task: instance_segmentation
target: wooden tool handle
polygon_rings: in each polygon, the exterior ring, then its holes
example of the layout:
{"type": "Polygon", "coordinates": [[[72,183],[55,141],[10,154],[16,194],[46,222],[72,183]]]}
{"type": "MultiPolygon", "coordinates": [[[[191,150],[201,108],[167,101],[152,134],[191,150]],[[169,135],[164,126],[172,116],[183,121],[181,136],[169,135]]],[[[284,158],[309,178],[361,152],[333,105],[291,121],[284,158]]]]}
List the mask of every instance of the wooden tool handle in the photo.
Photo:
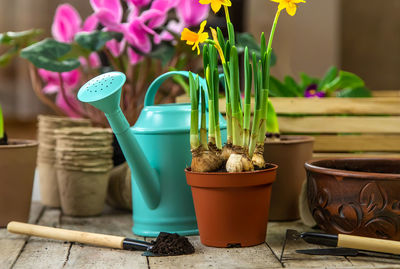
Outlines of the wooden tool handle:
{"type": "Polygon", "coordinates": [[[49,227],[18,222],[11,222],[7,224],[7,230],[12,233],[35,236],[46,238],[75,242],[97,246],[114,248],[123,249],[123,243],[124,237],[92,233],[49,227]]]}
{"type": "Polygon", "coordinates": [[[338,236],[338,242],[337,246],[340,247],[352,248],[357,249],[371,251],[387,253],[394,254],[400,254],[400,242],[391,240],[387,240],[364,237],[348,235],[340,234],[338,236]]]}

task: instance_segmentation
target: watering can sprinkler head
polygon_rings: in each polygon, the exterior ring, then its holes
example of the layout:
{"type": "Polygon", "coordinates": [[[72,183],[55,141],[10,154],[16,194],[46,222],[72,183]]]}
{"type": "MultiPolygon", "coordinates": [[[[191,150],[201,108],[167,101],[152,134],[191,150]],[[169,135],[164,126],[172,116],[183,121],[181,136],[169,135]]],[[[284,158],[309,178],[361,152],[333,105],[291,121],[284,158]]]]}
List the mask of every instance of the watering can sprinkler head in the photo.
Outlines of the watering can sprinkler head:
{"type": "Polygon", "coordinates": [[[119,106],[120,102],[122,86],[123,86],[126,80],[126,76],[120,72],[110,72],[98,76],[92,79],[83,85],[79,91],[77,97],[81,102],[88,103],[107,114],[111,114],[119,110],[119,106]]]}

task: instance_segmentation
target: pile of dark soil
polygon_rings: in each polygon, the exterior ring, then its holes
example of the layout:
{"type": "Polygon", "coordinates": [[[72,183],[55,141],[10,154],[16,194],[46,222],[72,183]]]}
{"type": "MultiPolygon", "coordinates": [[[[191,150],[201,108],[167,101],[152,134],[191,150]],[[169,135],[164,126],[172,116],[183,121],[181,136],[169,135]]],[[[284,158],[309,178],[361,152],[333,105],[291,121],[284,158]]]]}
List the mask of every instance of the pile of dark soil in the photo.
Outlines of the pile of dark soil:
{"type": "Polygon", "coordinates": [[[191,254],[195,252],[193,245],[189,241],[186,237],[179,235],[175,233],[173,234],[169,233],[161,232],[155,241],[151,242],[155,245],[151,248],[151,252],[157,255],[162,255],[169,256],[180,255],[191,254]]]}

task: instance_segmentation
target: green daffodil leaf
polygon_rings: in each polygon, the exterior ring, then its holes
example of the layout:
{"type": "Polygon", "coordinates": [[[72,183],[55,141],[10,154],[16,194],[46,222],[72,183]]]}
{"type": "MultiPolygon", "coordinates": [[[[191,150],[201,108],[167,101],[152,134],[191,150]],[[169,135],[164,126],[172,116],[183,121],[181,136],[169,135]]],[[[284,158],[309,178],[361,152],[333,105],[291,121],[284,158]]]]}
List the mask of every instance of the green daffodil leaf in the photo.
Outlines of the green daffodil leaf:
{"type": "Polygon", "coordinates": [[[53,39],[47,38],[30,46],[26,48],[21,51],[21,57],[26,59],[32,62],[37,68],[41,68],[45,69],[49,71],[58,72],[67,72],[75,69],[80,66],[79,60],[75,58],[65,59],[61,60],[60,58],[64,56],[71,51],[71,46],[72,45],[56,41],[53,39]]]}

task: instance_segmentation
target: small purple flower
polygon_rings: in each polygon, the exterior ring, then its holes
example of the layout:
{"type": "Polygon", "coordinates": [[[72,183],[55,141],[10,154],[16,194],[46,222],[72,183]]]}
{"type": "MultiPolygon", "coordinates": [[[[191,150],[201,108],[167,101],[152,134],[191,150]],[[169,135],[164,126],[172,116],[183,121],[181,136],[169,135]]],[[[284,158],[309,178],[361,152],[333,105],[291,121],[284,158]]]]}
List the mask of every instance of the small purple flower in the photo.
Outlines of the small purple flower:
{"type": "Polygon", "coordinates": [[[317,91],[317,84],[312,84],[308,86],[306,90],[305,89],[304,97],[309,98],[313,98],[313,97],[317,98],[321,98],[326,96],[325,92],[319,91],[317,91]]]}

